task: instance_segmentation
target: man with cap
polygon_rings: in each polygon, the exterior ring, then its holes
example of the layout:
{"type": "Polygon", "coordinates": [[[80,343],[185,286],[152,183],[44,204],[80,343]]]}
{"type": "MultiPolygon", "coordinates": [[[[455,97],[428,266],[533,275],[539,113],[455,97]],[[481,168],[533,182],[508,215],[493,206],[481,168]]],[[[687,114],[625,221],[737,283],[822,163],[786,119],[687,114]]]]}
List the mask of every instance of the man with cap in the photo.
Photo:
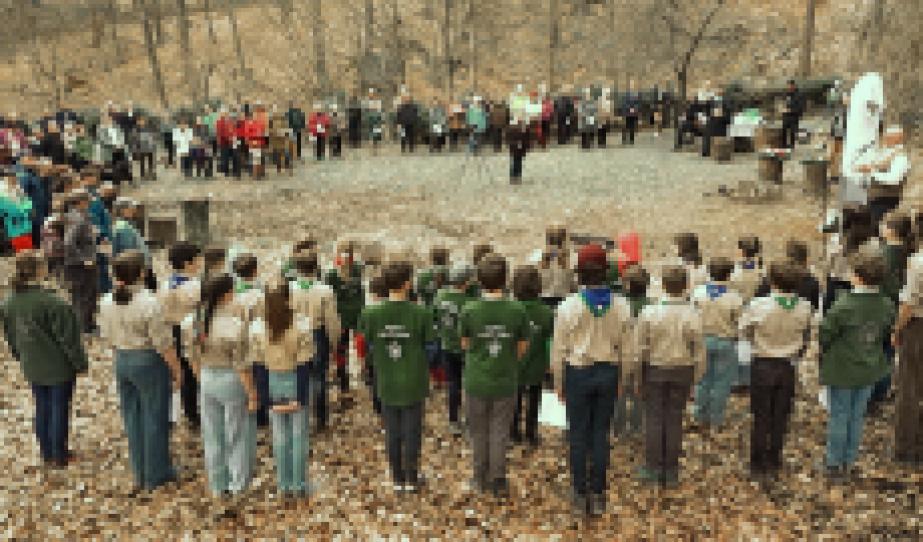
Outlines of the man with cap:
{"type": "Polygon", "coordinates": [[[784,98],[782,115],[783,123],[783,134],[784,146],[790,149],[794,149],[798,131],[800,118],[803,113],[804,107],[804,99],[796,85],[795,80],[789,80],[787,90],[784,98]]]}
{"type": "Polygon", "coordinates": [[[551,351],[551,365],[556,393],[567,405],[568,433],[574,513],[600,515],[605,511],[606,475],[610,454],[610,431],[620,376],[632,374],[634,360],[629,358],[631,310],[624,298],[617,296],[605,285],[608,263],[604,249],[597,244],[588,244],[579,251],[577,269],[580,291],[567,297],[559,306],[556,313],[551,351]],[[592,470],[587,481],[587,459],[592,463],[592,470]]]}
{"type": "Polygon", "coordinates": [[[79,188],[72,192],[68,212],[65,219],[64,254],[64,279],[82,330],[85,334],[92,332],[95,326],[94,321],[100,280],[97,270],[97,258],[96,235],[89,215],[90,195],[85,188],[79,188]]]}

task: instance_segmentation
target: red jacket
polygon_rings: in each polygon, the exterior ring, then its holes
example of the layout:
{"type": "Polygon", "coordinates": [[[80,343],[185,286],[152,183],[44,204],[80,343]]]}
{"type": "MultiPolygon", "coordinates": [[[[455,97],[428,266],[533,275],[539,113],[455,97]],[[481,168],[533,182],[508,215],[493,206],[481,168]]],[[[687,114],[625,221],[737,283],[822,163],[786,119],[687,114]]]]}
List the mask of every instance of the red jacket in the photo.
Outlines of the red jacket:
{"type": "Polygon", "coordinates": [[[236,133],[236,128],[233,120],[223,115],[216,123],[216,133],[219,146],[224,147],[228,147],[232,145],[232,140],[236,133]]]}
{"type": "Polygon", "coordinates": [[[309,125],[310,133],[316,137],[318,134],[317,126],[318,124],[322,125],[324,129],[322,133],[326,134],[329,130],[330,118],[326,113],[320,112],[322,113],[312,113],[309,120],[309,125]]]}
{"type": "Polygon", "coordinates": [[[256,119],[249,119],[245,121],[245,132],[248,146],[252,148],[263,146],[265,135],[265,124],[256,119]]]}
{"type": "Polygon", "coordinates": [[[238,119],[234,128],[234,135],[237,139],[241,141],[245,141],[247,136],[246,129],[247,124],[245,120],[238,119]]]}

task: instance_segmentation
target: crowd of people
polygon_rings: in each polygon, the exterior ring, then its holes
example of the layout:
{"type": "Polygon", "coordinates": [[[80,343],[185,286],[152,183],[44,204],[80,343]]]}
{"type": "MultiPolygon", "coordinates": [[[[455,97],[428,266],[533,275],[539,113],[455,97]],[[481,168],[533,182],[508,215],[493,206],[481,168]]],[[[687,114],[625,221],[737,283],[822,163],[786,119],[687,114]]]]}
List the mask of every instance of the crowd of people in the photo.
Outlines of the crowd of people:
{"type": "MultiPolygon", "coordinates": [[[[489,244],[476,244],[469,261],[436,246],[428,267],[415,270],[407,257],[365,258],[352,243],[340,243],[327,270],[315,238],[297,242],[289,258],[266,284],[257,280],[266,264],[247,252],[231,256],[224,247],[179,242],[169,247],[170,277],[156,279],[134,200],[118,197],[118,185],[132,178],[131,159],[141,157],[142,177],[155,175],[158,138],[148,129],[150,117],[110,108],[93,131],[66,113],[30,126],[5,118],[0,150],[5,176],[5,229],[9,247],[16,252],[12,292],[2,306],[5,342],[22,367],[35,399],[35,427],[43,463],[57,469],[70,463],[69,420],[76,379],[88,371],[85,342],[98,340],[114,347],[114,368],[132,472],[139,492],[177,480],[170,446],[172,397],[178,393],[187,424],[202,435],[208,486],[216,497],[245,494],[253,475],[258,428],[270,425],[278,492],[293,497],[309,495],[308,438],[329,428],[328,381],[332,375],[343,394],[350,393],[349,350],[354,345],[384,431],[391,480],[397,493],[418,492],[423,485],[421,447],[426,406],[434,382],[446,382],[447,424],[456,438],[468,437],[472,450],[470,490],[505,496],[509,491],[506,455],[511,441],[540,446],[539,413],[543,387],[553,390],[565,405],[574,512],[600,514],[604,509],[611,434],[644,434],[644,456],[638,478],[666,485],[678,484],[685,405],[693,400],[697,432],[725,431],[728,398],[734,386],[748,390],[752,415],[749,474],[768,483],[785,471],[782,457],[801,360],[812,343],[818,346],[820,384],[827,390],[826,476],[835,483],[853,476],[867,410],[875,411],[897,384],[894,459],[919,464],[923,459],[920,395],[923,388],[923,214],[899,208],[899,201],[844,210],[820,276],[810,269],[807,244],[790,239],[784,258],[765,265],[758,237],[740,238],[737,259],[703,257],[695,233],[675,235],[675,260],[654,267],[629,251],[571,240],[563,227],[550,228],[539,261],[514,265],[489,244]]],[[[317,158],[342,152],[336,107],[306,116],[294,107],[284,113],[259,107],[217,109],[165,131],[169,163],[177,160],[188,175],[193,164],[207,173],[218,155],[217,170],[235,176],[248,167],[262,177],[267,155],[289,170],[300,153],[303,130],[314,138],[317,158]]],[[[512,142],[545,141],[555,123],[560,142],[580,133],[582,145],[605,144],[608,119],[588,93],[575,122],[560,121],[558,105],[517,93],[508,108],[474,99],[465,112],[465,124],[452,124],[454,105],[445,116],[429,113],[433,151],[461,140],[464,125],[472,151],[518,127],[512,142]]],[[[396,114],[403,148],[412,153],[418,111],[406,95],[396,114]]],[[[862,170],[880,176],[893,168],[893,152],[886,168],[879,155],[862,170]]],[[[367,133],[373,143],[381,139],[381,116],[367,133]]],[[[900,145],[895,131],[888,130],[884,146],[900,145]]],[[[349,145],[362,145],[348,130],[354,117],[346,112],[349,145]]],[[[627,119],[639,111],[628,101],[627,119]]]]}

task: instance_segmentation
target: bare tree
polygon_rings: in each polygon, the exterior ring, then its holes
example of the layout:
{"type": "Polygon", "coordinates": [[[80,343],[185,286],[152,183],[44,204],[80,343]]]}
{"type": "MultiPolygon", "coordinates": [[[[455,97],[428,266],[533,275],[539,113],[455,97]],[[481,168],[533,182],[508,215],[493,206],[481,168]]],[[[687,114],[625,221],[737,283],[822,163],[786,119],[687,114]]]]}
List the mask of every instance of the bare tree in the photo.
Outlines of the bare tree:
{"type": "Polygon", "coordinates": [[[454,101],[454,85],[455,61],[452,48],[452,17],[453,0],[444,0],[444,18],[442,27],[443,41],[443,53],[445,65],[446,89],[447,100],[454,101]]]}
{"type": "Polygon", "coordinates": [[[91,23],[92,32],[91,43],[92,48],[97,48],[101,47],[102,40],[104,29],[102,8],[98,3],[92,6],[91,23]]]}
{"type": "Polygon", "coordinates": [[[134,6],[142,8],[142,25],[146,49],[154,81],[155,89],[160,100],[161,105],[165,110],[169,108],[169,104],[166,93],[163,81],[161,68],[157,54],[157,48],[154,41],[155,33],[151,19],[155,17],[160,17],[160,10],[159,5],[155,6],[159,0],[134,0],[134,6]],[[156,15],[153,13],[156,8],[156,15]]]}
{"type": "MultiPolygon", "coordinates": [[[[238,61],[239,78],[242,79],[246,78],[249,79],[245,59],[244,53],[240,36],[238,29],[238,23],[234,6],[234,0],[228,0],[227,5],[227,13],[230,23],[235,50],[238,61]]],[[[241,100],[240,85],[234,85],[237,101],[241,100]]]]}
{"type": "Polygon", "coordinates": [[[560,38],[559,33],[559,19],[558,0],[549,0],[549,43],[548,52],[549,56],[548,65],[548,89],[550,93],[556,91],[556,83],[555,79],[556,73],[556,56],[559,45],[560,38]]]}
{"type": "Polygon", "coordinates": [[[469,68],[470,72],[470,85],[473,92],[477,92],[477,68],[478,52],[477,45],[478,45],[476,33],[477,29],[475,10],[475,0],[469,0],[467,20],[469,31],[469,42],[471,57],[469,68]]]}
{"type": "Polygon", "coordinates": [[[802,55],[802,75],[806,77],[810,76],[813,44],[815,29],[815,16],[816,0],[807,0],[805,23],[805,28],[804,41],[802,55]]]}
{"type": "Polygon", "coordinates": [[[190,48],[190,23],[186,0],[177,0],[178,15],[178,30],[179,28],[181,54],[183,58],[184,74],[184,84],[189,87],[193,103],[196,103],[198,99],[198,85],[195,79],[193,68],[193,60],[190,48]]]}
{"type": "Polygon", "coordinates": [[[114,48],[115,57],[117,63],[121,63],[121,50],[118,38],[118,24],[119,6],[116,0],[109,0],[108,10],[110,21],[111,40],[114,48]]]}
{"type": "Polygon", "coordinates": [[[217,44],[217,38],[214,30],[213,17],[210,0],[203,0],[203,8],[207,22],[209,38],[212,44],[217,44]]]}
{"type": "Polygon", "coordinates": [[[325,33],[323,17],[323,0],[312,0],[313,44],[315,60],[315,75],[316,79],[315,90],[315,95],[327,92],[329,84],[326,68],[325,33]]]}

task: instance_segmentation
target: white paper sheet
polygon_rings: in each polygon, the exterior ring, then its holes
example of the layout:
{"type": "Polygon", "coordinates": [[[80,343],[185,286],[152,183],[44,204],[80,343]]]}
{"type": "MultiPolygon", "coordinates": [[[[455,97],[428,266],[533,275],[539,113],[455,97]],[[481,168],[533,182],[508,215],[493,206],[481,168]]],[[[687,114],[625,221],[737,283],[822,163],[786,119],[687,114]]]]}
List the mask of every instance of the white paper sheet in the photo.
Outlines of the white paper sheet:
{"type": "Polygon", "coordinates": [[[180,392],[177,390],[173,391],[171,399],[170,420],[171,422],[176,423],[180,420],[180,408],[181,404],[180,397],[180,392]]]}
{"type": "Polygon", "coordinates": [[[556,393],[552,391],[543,391],[541,401],[538,418],[539,423],[560,428],[567,429],[566,406],[558,398],[556,393]]]}
{"type": "Polygon", "coordinates": [[[751,361],[752,353],[752,349],[750,341],[738,341],[737,346],[738,362],[743,365],[750,365],[751,361]]]}

